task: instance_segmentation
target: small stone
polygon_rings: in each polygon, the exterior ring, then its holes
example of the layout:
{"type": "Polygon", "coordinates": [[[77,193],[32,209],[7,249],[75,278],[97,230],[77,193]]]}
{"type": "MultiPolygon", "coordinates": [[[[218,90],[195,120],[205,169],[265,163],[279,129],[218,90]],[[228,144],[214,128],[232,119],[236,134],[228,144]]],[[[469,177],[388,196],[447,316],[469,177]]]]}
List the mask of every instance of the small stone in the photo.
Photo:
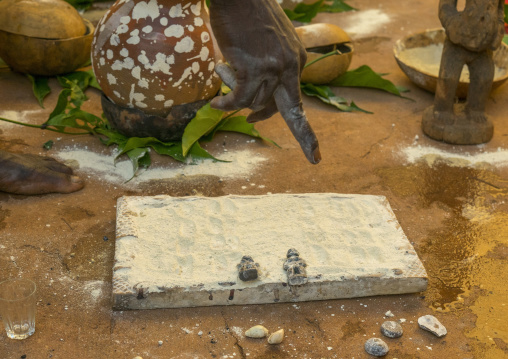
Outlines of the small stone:
{"type": "Polygon", "coordinates": [[[401,337],[403,333],[403,329],[401,325],[397,322],[393,321],[385,321],[381,326],[381,333],[387,337],[392,338],[397,338],[401,337]]]}
{"type": "Polygon", "coordinates": [[[394,317],[394,315],[391,311],[387,311],[385,314],[386,317],[394,317]]]}
{"type": "Polygon", "coordinates": [[[159,340],[158,343],[159,346],[162,346],[163,345],[163,341],[161,340],[159,340]]]}
{"type": "Polygon", "coordinates": [[[389,349],[387,344],[381,339],[377,338],[370,338],[365,344],[364,348],[368,354],[378,357],[384,356],[388,353],[389,349]]]}
{"type": "Polygon", "coordinates": [[[418,320],[419,327],[432,333],[438,337],[442,337],[446,335],[447,331],[445,327],[440,323],[438,319],[431,315],[427,315],[420,317],[418,320]]]}
{"type": "Polygon", "coordinates": [[[245,336],[251,338],[263,338],[267,336],[269,331],[268,330],[268,329],[261,325],[257,325],[249,329],[245,332],[245,336]]]}
{"type": "Polygon", "coordinates": [[[271,334],[268,339],[268,343],[271,344],[279,344],[283,341],[284,335],[284,329],[281,329],[271,334]]]}

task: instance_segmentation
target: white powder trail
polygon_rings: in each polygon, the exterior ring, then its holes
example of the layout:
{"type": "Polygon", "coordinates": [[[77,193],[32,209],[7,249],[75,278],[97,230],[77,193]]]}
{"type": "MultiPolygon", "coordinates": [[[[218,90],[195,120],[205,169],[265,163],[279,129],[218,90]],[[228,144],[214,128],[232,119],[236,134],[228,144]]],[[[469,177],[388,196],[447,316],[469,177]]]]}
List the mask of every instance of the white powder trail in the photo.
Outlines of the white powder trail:
{"type": "Polygon", "coordinates": [[[508,150],[506,149],[498,148],[497,151],[489,152],[484,152],[482,150],[482,145],[473,147],[483,152],[477,153],[461,152],[460,153],[438,149],[428,146],[423,146],[417,145],[401,149],[401,154],[406,158],[409,163],[415,163],[422,160],[427,162],[431,167],[437,160],[447,160],[452,166],[463,167],[473,167],[480,164],[488,164],[500,167],[508,166],[508,150]]]}
{"type": "Polygon", "coordinates": [[[151,167],[145,170],[140,170],[137,175],[130,181],[126,183],[132,176],[133,172],[132,163],[128,160],[122,160],[117,162],[115,167],[114,160],[116,153],[104,155],[75,147],[73,148],[67,148],[57,154],[60,159],[64,161],[77,161],[79,164],[79,171],[96,174],[106,181],[115,184],[134,185],[152,180],[173,178],[182,175],[188,176],[199,175],[213,175],[223,178],[245,176],[249,176],[257,166],[266,160],[266,158],[250,150],[231,151],[215,156],[223,160],[232,161],[230,162],[215,162],[211,160],[205,160],[199,161],[195,164],[184,164],[176,161],[172,161],[163,167],[155,168],[151,167]]]}
{"type": "Polygon", "coordinates": [[[389,16],[385,13],[378,9],[369,9],[369,10],[353,12],[348,12],[345,18],[345,23],[346,24],[342,25],[343,30],[353,37],[360,37],[368,35],[374,33],[378,32],[384,25],[389,24],[391,20],[389,16]]]}

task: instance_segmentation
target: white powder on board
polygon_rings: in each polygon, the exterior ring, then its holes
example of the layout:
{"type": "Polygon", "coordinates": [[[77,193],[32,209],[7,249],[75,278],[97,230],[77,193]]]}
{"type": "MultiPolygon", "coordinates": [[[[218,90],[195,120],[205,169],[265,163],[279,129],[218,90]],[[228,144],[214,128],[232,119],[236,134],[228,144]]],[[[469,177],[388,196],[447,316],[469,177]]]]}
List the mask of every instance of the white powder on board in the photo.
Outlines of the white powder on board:
{"type": "Polygon", "coordinates": [[[236,282],[238,275],[236,264],[241,257],[247,253],[259,262],[262,275],[258,281],[238,283],[239,288],[254,288],[269,283],[279,283],[287,280],[283,265],[288,248],[296,247],[306,259],[308,276],[324,281],[342,281],[376,273],[387,278],[394,278],[393,268],[411,268],[410,272],[424,271],[414,251],[395,218],[385,197],[364,195],[324,194],[246,196],[226,196],[213,198],[156,196],[123,197],[118,201],[117,236],[115,254],[114,281],[116,288],[146,288],[146,293],[163,291],[168,288],[179,287],[186,288],[199,283],[203,291],[224,289],[218,282],[236,282]]]}
{"type": "Polygon", "coordinates": [[[384,25],[389,24],[391,20],[389,16],[385,13],[378,9],[371,9],[363,11],[353,12],[348,13],[345,19],[345,24],[341,26],[346,32],[352,36],[357,37],[365,36],[376,32],[380,30],[384,25]]]}
{"type": "Polygon", "coordinates": [[[133,172],[132,163],[128,160],[122,160],[114,164],[115,153],[108,155],[100,154],[76,147],[72,148],[67,148],[57,154],[60,159],[66,161],[76,160],[79,164],[79,171],[96,174],[102,179],[108,182],[116,184],[135,185],[146,181],[172,178],[182,175],[188,176],[199,175],[213,175],[223,178],[249,175],[259,164],[266,160],[266,158],[250,150],[232,151],[226,152],[216,157],[230,162],[215,162],[211,160],[198,161],[196,165],[188,164],[183,164],[175,161],[171,161],[164,167],[155,168],[151,167],[145,170],[140,170],[137,176],[130,181],[126,183],[132,176],[133,172]]]}
{"type": "MultiPolygon", "coordinates": [[[[492,152],[481,152],[477,153],[461,152],[460,153],[442,150],[428,146],[422,146],[413,146],[402,149],[401,154],[411,163],[415,163],[422,160],[427,162],[431,167],[437,160],[447,160],[447,162],[454,166],[465,167],[472,167],[481,164],[488,164],[501,167],[508,166],[508,150],[500,148],[492,152]]],[[[482,149],[478,145],[476,148],[482,149]]]]}

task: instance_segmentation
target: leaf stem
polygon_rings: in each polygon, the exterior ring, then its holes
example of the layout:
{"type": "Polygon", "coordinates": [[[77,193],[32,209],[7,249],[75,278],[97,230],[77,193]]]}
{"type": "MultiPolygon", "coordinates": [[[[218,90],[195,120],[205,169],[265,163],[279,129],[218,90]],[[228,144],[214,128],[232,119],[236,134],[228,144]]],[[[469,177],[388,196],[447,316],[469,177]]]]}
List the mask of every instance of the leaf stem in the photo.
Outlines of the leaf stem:
{"type": "Polygon", "coordinates": [[[229,114],[223,118],[223,120],[231,117],[241,111],[243,109],[238,109],[240,110],[237,110],[229,114]]]}
{"type": "Polygon", "coordinates": [[[306,68],[319,61],[327,57],[335,55],[339,55],[343,53],[337,49],[333,51],[323,55],[318,58],[311,61],[304,66],[304,68],[306,68]]]}
{"type": "Polygon", "coordinates": [[[92,132],[66,132],[66,131],[49,128],[42,128],[42,126],[38,125],[29,124],[12,120],[3,118],[0,117],[0,121],[3,121],[11,123],[28,127],[37,128],[45,130],[47,130],[64,134],[80,135],[89,134],[92,132]]]}

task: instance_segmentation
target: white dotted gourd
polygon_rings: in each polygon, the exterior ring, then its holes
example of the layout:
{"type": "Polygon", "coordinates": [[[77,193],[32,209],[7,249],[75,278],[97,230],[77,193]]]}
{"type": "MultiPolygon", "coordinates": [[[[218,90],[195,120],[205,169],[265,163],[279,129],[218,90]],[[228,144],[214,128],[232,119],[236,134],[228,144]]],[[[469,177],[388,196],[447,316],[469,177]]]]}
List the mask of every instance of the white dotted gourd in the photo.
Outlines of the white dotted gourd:
{"type": "Polygon", "coordinates": [[[98,81],[105,95],[117,105],[141,110],[148,114],[166,116],[170,111],[172,106],[211,98],[218,92],[221,82],[214,70],[215,63],[223,58],[213,37],[209,21],[208,9],[203,0],[118,0],[98,23],[92,46],[92,65],[98,81]]]}

